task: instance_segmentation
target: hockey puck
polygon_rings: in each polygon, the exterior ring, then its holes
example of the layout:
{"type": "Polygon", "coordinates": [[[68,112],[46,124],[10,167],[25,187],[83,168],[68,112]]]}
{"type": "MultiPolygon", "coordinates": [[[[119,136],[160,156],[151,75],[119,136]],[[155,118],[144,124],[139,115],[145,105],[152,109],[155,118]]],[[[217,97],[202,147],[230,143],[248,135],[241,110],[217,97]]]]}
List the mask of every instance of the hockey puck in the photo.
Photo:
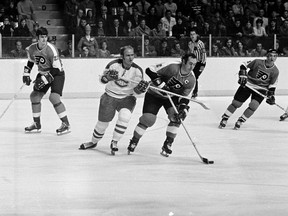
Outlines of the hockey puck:
{"type": "Polygon", "coordinates": [[[214,161],[209,161],[209,164],[214,164],[214,161]]]}

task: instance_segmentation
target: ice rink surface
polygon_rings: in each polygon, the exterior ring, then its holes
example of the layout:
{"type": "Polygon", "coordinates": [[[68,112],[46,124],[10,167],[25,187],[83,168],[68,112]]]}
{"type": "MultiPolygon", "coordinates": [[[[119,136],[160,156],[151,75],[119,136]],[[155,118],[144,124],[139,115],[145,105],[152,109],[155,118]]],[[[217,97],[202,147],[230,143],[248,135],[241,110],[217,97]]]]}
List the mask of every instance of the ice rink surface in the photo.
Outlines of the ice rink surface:
{"type": "MultiPolygon", "coordinates": [[[[115,156],[111,156],[109,147],[116,118],[109,126],[104,137],[98,144],[97,149],[82,151],[78,150],[80,143],[90,140],[97,119],[99,98],[84,99],[63,99],[72,127],[72,133],[60,136],[56,135],[55,131],[61,124],[50,102],[45,98],[42,103],[42,134],[24,134],[24,127],[30,125],[32,118],[29,99],[15,100],[0,122],[0,165],[0,215],[30,215],[125,216],[225,216],[270,216],[288,216],[288,120],[280,122],[279,117],[284,112],[275,106],[270,106],[264,102],[253,116],[237,131],[233,130],[234,123],[248,105],[248,102],[231,117],[225,129],[217,129],[220,119],[233,97],[198,97],[209,106],[209,111],[192,102],[189,114],[184,123],[202,156],[216,162],[211,166],[202,163],[182,126],[174,143],[172,155],[167,158],[160,155],[160,150],[165,138],[165,132],[168,121],[163,110],[159,113],[156,124],[145,133],[133,155],[127,155],[127,146],[141,114],[143,98],[139,98],[127,131],[119,143],[119,151],[115,156]]],[[[288,96],[276,96],[276,102],[286,108],[288,104],[288,96]]],[[[10,101],[0,100],[0,108],[1,114],[10,101]]]]}

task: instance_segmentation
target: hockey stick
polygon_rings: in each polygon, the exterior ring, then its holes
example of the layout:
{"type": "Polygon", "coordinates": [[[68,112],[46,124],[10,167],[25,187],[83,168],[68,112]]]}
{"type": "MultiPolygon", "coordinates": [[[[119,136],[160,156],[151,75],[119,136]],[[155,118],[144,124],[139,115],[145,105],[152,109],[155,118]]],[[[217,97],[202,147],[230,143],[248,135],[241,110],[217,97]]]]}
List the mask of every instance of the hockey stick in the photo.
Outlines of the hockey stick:
{"type": "MultiPolygon", "coordinates": [[[[256,93],[266,99],[268,99],[268,97],[257,90],[251,86],[250,86],[246,84],[245,86],[248,87],[248,88],[256,93]]],[[[280,104],[275,103],[275,105],[286,113],[287,112],[286,109],[279,105],[280,104]]]]}
{"type": "MultiPolygon", "coordinates": [[[[160,88],[153,86],[152,87],[149,83],[149,88],[154,89],[167,94],[175,96],[182,98],[187,99],[192,102],[196,103],[202,106],[204,109],[209,110],[209,107],[208,107],[202,102],[198,100],[193,99],[189,97],[177,94],[160,88]]],[[[138,84],[139,82],[125,78],[121,77],[120,79],[125,80],[123,81],[128,81],[133,83],[138,84]]]]}
{"type": "MultiPolygon", "coordinates": [[[[188,131],[183,122],[183,121],[180,120],[181,123],[186,133],[195,149],[198,155],[202,161],[203,163],[208,164],[214,164],[214,161],[210,161],[206,158],[202,157],[197,148],[195,143],[193,141],[191,137],[188,132],[188,131]]],[[[173,108],[178,115],[179,113],[170,95],[169,94],[167,95],[170,102],[173,108]]]]}
{"type": "Polygon", "coordinates": [[[1,119],[7,111],[11,105],[17,97],[18,95],[21,91],[25,85],[26,84],[23,84],[18,91],[18,92],[15,93],[12,99],[6,108],[1,115],[0,118],[1,119]]]}

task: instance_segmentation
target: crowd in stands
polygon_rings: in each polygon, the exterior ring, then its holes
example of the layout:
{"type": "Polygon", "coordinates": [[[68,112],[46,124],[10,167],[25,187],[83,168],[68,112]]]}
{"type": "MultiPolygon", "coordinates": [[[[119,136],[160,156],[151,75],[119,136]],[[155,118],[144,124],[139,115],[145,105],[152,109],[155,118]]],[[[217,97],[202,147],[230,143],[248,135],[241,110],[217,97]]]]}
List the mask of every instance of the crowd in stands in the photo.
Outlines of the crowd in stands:
{"type": "MultiPolygon", "coordinates": [[[[102,46],[107,47],[107,41],[98,39],[100,37],[123,37],[146,36],[145,45],[145,56],[176,56],[189,50],[189,43],[183,48],[179,42],[182,38],[189,37],[190,30],[196,28],[201,37],[213,36],[225,38],[225,40],[218,42],[213,41],[212,56],[256,56],[265,53],[263,39],[277,35],[277,39],[288,38],[288,0],[166,0],[71,0],[61,0],[61,7],[63,11],[65,23],[69,34],[75,34],[77,52],[81,53],[86,56],[102,57],[108,55],[106,51],[99,51],[102,46]],[[158,44],[152,44],[148,37],[157,37],[161,39],[158,44]],[[176,43],[167,45],[167,39],[174,36],[176,43]],[[97,43],[101,44],[100,48],[97,43]]],[[[9,1],[0,7],[0,33],[4,36],[34,36],[37,25],[37,19],[34,14],[31,0],[9,1]]],[[[280,43],[279,50],[279,55],[287,55],[286,51],[288,48],[280,43]]]]}

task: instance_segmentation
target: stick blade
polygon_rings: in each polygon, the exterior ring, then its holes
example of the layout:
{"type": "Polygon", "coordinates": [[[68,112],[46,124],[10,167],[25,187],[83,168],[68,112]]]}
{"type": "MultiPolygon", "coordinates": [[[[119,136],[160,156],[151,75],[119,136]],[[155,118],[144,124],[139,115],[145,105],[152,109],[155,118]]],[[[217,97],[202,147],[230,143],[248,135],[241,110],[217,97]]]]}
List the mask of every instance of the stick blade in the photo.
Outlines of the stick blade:
{"type": "Polygon", "coordinates": [[[210,161],[206,158],[202,158],[203,163],[208,164],[214,164],[214,161],[210,161]]]}

